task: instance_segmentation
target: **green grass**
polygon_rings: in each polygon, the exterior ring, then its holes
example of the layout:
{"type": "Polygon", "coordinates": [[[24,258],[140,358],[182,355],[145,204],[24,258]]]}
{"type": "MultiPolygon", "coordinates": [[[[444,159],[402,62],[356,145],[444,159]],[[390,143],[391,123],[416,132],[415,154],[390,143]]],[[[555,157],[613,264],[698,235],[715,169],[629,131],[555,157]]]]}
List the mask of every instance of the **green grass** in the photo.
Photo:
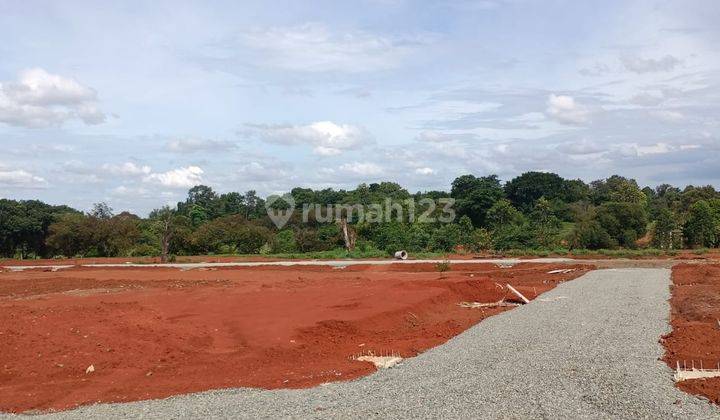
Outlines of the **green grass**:
{"type": "MultiPolygon", "coordinates": [[[[559,248],[554,250],[531,249],[515,249],[502,252],[502,255],[513,256],[535,256],[539,257],[556,256],[601,256],[619,258],[658,257],[661,256],[673,256],[678,254],[679,250],[665,250],[652,248],[642,249],[602,249],[598,250],[578,249],[570,250],[559,248]]],[[[705,250],[700,253],[705,253],[709,250],[705,250]]]]}

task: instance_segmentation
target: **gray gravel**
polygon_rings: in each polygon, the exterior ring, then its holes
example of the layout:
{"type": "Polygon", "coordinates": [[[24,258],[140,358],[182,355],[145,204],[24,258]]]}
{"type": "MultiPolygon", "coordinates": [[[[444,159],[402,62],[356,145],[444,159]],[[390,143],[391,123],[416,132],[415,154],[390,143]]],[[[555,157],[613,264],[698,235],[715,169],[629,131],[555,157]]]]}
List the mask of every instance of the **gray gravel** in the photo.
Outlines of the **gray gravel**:
{"type": "Polygon", "coordinates": [[[96,417],[101,418],[366,418],[370,417],[425,418],[720,418],[720,410],[705,401],[685,394],[674,388],[671,370],[658,359],[664,352],[657,339],[668,330],[669,269],[611,269],[592,272],[575,281],[563,284],[530,304],[488,319],[448,342],[394,368],[351,382],[331,384],[305,390],[266,391],[243,389],[207,392],[161,400],[122,404],[98,405],[52,415],[56,418],[96,417]]]}

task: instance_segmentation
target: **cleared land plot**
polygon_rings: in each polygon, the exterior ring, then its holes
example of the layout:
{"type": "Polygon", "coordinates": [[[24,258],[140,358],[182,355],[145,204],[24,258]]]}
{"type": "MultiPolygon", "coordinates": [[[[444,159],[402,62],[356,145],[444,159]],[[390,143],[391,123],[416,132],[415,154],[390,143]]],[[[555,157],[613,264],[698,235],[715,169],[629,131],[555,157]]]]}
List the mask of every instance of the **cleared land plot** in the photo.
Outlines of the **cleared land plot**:
{"type": "Polygon", "coordinates": [[[683,392],[672,384],[672,371],[661,359],[664,349],[657,339],[668,331],[670,269],[611,269],[593,271],[576,280],[564,283],[528,304],[487,319],[446,342],[404,362],[401,366],[356,379],[303,389],[258,390],[245,388],[221,390],[132,403],[92,405],[51,415],[49,419],[102,418],[106,419],[143,418],[248,418],[399,418],[403,419],[434,418],[560,418],[564,419],[653,418],[702,419],[720,417],[717,406],[683,392]]]}
{"type": "Polygon", "coordinates": [[[506,307],[486,308],[465,308],[457,305],[462,302],[494,302],[511,295],[501,285],[509,283],[530,299],[591,269],[581,265],[522,264],[509,268],[477,264],[453,264],[450,272],[439,273],[432,264],[407,264],[382,266],[308,267],[199,268],[185,271],[165,268],[72,268],[54,272],[41,269],[0,273],[0,392],[0,411],[11,412],[68,408],[91,403],[141,400],[212,389],[233,387],[300,388],[355,378],[375,371],[374,364],[352,360],[353,355],[395,353],[407,358],[442,343],[485,318],[510,309],[506,307]],[[548,274],[548,270],[575,268],[573,272],[548,274]]]}
{"type": "MultiPolygon", "coordinates": [[[[667,350],[664,359],[671,368],[675,369],[678,362],[681,366],[716,369],[720,367],[720,264],[715,264],[682,264],[674,267],[672,274],[671,320],[672,332],[662,339],[667,350]]],[[[720,403],[720,377],[713,378],[686,380],[677,384],[680,389],[690,393],[703,396],[716,403],[720,403]]]]}

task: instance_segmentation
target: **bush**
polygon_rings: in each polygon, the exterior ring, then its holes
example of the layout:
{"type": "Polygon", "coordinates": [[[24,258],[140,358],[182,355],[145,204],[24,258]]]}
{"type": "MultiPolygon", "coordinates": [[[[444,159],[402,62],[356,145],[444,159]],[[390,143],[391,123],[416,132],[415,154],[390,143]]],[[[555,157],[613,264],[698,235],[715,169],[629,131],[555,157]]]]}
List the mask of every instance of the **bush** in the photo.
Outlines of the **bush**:
{"type": "Polygon", "coordinates": [[[526,248],[532,244],[533,240],[532,233],[526,224],[522,225],[515,224],[511,224],[500,227],[493,231],[492,236],[493,248],[496,250],[500,250],[519,249],[526,248]]]}
{"type": "Polygon", "coordinates": [[[486,251],[492,248],[492,238],[490,234],[486,229],[482,228],[478,228],[473,230],[468,243],[464,243],[463,245],[468,251],[473,252],[477,252],[486,251]]]}
{"type": "Polygon", "coordinates": [[[451,252],[460,242],[461,233],[460,228],[457,224],[452,224],[443,224],[432,233],[428,246],[429,250],[440,252],[451,252]]]}
{"type": "Polygon", "coordinates": [[[451,268],[451,264],[449,260],[444,260],[442,261],[437,263],[436,266],[436,270],[439,272],[443,273],[450,270],[451,268]]]}
{"type": "Polygon", "coordinates": [[[614,248],[618,245],[610,236],[607,231],[603,228],[597,220],[588,220],[586,221],[578,222],[573,229],[570,236],[570,241],[572,248],[596,249],[609,248],[614,248]]]}
{"type": "Polygon", "coordinates": [[[157,248],[148,244],[138,244],[130,251],[129,256],[134,257],[138,257],[151,256],[155,257],[160,255],[160,250],[157,248]]]}
{"type": "Polygon", "coordinates": [[[278,232],[274,237],[271,244],[271,249],[270,249],[272,253],[289,253],[297,251],[297,244],[295,240],[295,232],[291,229],[286,229],[278,232]]]}

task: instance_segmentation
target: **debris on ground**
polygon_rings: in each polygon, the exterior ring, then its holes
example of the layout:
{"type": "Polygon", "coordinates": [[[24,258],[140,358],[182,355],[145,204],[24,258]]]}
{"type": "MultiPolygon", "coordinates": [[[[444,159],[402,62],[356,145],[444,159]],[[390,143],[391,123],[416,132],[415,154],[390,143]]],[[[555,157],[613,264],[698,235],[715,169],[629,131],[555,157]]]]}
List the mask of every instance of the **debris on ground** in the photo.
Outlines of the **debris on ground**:
{"type": "Polygon", "coordinates": [[[569,269],[558,269],[552,270],[547,272],[547,274],[566,274],[575,271],[574,267],[569,269]]]}
{"type": "Polygon", "coordinates": [[[386,369],[391,368],[395,366],[401,362],[404,358],[397,356],[361,356],[355,359],[355,360],[373,363],[378,369],[386,369]]]}
{"type": "Polygon", "coordinates": [[[691,368],[688,369],[686,366],[681,367],[679,360],[676,365],[676,370],[674,376],[675,382],[681,382],[686,380],[699,379],[703,379],[720,377],[720,369],[704,369],[701,364],[700,368],[695,367],[693,361],[691,368]]]}
{"type": "Polygon", "coordinates": [[[460,302],[458,305],[465,308],[481,308],[500,307],[519,306],[522,304],[512,302],[508,302],[503,299],[496,302],[487,303],[473,302],[460,302]]]}
{"type": "Polygon", "coordinates": [[[95,371],[94,365],[90,365],[90,367],[89,365],[85,371],[86,375],[87,374],[91,373],[95,371]]]}
{"type": "Polygon", "coordinates": [[[509,290],[519,298],[526,304],[530,303],[530,300],[528,299],[513,287],[509,284],[506,285],[509,290]]]}

